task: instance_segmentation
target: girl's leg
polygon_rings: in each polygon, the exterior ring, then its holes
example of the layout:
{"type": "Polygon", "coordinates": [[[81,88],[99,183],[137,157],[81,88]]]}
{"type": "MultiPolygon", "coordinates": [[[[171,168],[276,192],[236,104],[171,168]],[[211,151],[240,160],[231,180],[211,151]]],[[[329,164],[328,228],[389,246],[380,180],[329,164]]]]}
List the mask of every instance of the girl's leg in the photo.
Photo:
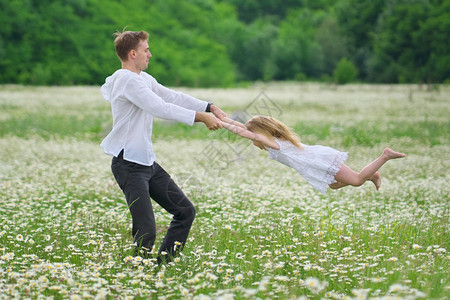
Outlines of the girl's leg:
{"type": "MultiPolygon", "coordinates": [[[[381,177],[378,171],[370,179],[375,185],[377,190],[378,190],[381,184],[381,177]]],[[[348,183],[336,182],[337,183],[329,184],[330,188],[334,189],[338,189],[349,185],[348,183]]],[[[349,167],[347,166],[343,165],[347,168],[349,167]]],[[[353,172],[352,169],[351,172],[353,172]]]]}
{"type": "Polygon", "coordinates": [[[345,185],[359,186],[363,184],[365,181],[369,180],[373,181],[377,189],[380,187],[381,181],[381,175],[377,172],[380,167],[390,159],[402,158],[406,156],[405,154],[394,151],[392,149],[386,148],[383,152],[381,156],[376,159],[366,166],[358,173],[354,171],[344,164],[341,168],[339,172],[335,175],[335,179],[339,182],[329,186],[332,188],[339,188],[345,185]]]}
{"type": "Polygon", "coordinates": [[[338,189],[348,185],[349,184],[345,184],[341,182],[335,182],[337,183],[330,184],[329,187],[333,189],[338,189]]]}

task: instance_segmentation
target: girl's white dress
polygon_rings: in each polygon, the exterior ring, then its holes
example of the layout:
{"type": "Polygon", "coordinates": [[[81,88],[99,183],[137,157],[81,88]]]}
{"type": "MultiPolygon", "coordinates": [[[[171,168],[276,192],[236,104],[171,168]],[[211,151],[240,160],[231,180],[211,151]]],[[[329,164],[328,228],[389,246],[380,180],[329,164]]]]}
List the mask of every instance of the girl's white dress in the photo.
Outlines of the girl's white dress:
{"type": "Polygon", "coordinates": [[[280,145],[280,150],[276,150],[268,147],[269,157],[294,169],[299,173],[317,190],[323,193],[325,193],[330,183],[331,184],[337,182],[334,177],[348,157],[348,153],[339,151],[327,146],[315,145],[309,145],[301,144],[303,149],[298,148],[290,142],[276,139],[274,140],[280,145]]]}

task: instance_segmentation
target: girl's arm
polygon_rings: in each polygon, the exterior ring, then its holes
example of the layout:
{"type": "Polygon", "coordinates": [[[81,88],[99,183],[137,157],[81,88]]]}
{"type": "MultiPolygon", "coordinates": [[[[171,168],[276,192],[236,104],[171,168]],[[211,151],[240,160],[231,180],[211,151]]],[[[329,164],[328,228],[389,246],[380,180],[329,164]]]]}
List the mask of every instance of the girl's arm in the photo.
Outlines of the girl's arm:
{"type": "Polygon", "coordinates": [[[220,119],[224,122],[240,127],[244,129],[246,129],[246,126],[242,123],[234,120],[228,117],[223,117],[225,118],[220,119]]]}
{"type": "Polygon", "coordinates": [[[259,142],[266,147],[272,148],[277,150],[281,149],[280,148],[277,142],[272,138],[270,138],[262,134],[255,133],[248,130],[246,128],[244,124],[231,120],[235,123],[238,123],[243,125],[243,127],[233,124],[227,122],[221,121],[222,126],[228,130],[242,137],[255,141],[259,142]]]}

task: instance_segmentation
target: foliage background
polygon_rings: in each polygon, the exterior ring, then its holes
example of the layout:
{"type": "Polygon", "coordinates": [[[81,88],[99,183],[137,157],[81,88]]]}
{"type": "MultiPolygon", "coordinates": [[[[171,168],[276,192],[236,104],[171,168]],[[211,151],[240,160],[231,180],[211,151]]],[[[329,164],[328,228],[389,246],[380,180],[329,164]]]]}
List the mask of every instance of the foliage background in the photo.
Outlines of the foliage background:
{"type": "Polygon", "coordinates": [[[339,1],[283,0],[242,1],[234,0],[192,0],[186,1],[164,0],[0,0],[0,83],[13,83],[42,85],[101,84],[106,77],[120,66],[114,52],[112,33],[127,26],[128,30],[147,30],[150,34],[150,44],[153,57],[149,70],[162,84],[205,87],[216,86],[230,86],[239,82],[263,80],[315,80],[332,81],[338,63],[344,59],[354,65],[360,81],[381,83],[429,83],[444,82],[450,78],[450,50],[448,38],[450,30],[450,0],[343,0],[339,1]]]}

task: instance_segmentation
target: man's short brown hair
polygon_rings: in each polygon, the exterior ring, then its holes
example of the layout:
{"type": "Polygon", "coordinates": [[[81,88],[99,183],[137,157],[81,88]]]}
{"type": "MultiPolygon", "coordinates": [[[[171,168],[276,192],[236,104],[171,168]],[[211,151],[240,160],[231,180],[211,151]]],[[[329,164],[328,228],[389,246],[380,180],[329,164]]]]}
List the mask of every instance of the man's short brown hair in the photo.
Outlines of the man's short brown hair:
{"type": "Polygon", "coordinates": [[[118,31],[114,33],[115,39],[114,44],[115,42],[115,49],[117,55],[121,61],[127,61],[129,51],[136,49],[138,44],[142,40],[147,41],[149,37],[148,33],[144,31],[135,32],[133,31],[124,31],[122,32],[118,31]]]}

